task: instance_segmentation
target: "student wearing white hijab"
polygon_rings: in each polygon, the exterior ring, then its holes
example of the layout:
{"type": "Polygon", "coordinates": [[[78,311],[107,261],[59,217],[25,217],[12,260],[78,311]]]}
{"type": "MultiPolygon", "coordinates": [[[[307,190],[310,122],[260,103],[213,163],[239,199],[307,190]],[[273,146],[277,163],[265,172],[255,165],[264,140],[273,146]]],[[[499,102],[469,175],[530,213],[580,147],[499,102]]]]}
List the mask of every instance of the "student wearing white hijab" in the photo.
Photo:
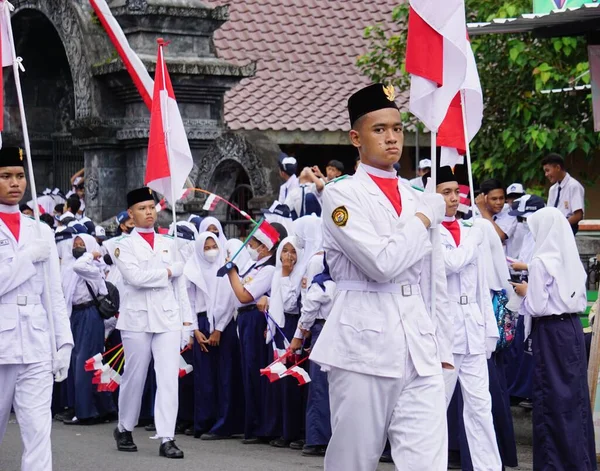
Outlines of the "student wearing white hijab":
{"type": "MultiPolygon", "coordinates": [[[[276,265],[272,283],[269,301],[269,314],[281,330],[276,332],[274,323],[269,321],[267,340],[268,342],[273,334],[278,348],[285,348],[281,333],[285,336],[287,341],[291,340],[298,326],[300,311],[300,294],[304,269],[304,252],[298,238],[294,236],[284,238],[280,244],[276,254],[276,265]]],[[[280,438],[272,440],[270,445],[281,448],[288,447],[291,442],[301,439],[304,422],[304,415],[303,392],[298,386],[293,376],[280,380],[281,394],[281,406],[283,430],[283,434],[280,438]]]]}
{"type": "Polygon", "coordinates": [[[571,227],[560,211],[552,207],[541,209],[528,218],[528,224],[535,240],[535,246],[532,261],[528,264],[529,276],[528,283],[513,284],[518,295],[524,296],[523,307],[525,314],[533,318],[533,329],[530,337],[534,363],[533,386],[533,469],[559,469],[596,470],[596,459],[593,422],[588,389],[586,352],[582,326],[578,316],[586,307],[586,274],[581,262],[571,227]]]}
{"type": "Polygon", "coordinates": [[[194,250],[184,269],[184,275],[190,285],[189,292],[193,311],[197,316],[197,328],[194,332],[193,360],[195,385],[194,390],[194,419],[193,436],[205,440],[214,440],[227,438],[242,431],[243,403],[240,357],[237,335],[237,326],[232,316],[226,325],[222,327],[220,316],[222,310],[219,306],[224,300],[229,306],[232,313],[235,309],[225,295],[225,288],[231,291],[227,280],[217,277],[217,272],[225,260],[224,251],[219,244],[218,238],[211,232],[201,232],[193,244],[194,250]]]}
{"type": "Polygon", "coordinates": [[[67,385],[74,398],[74,418],[62,422],[68,425],[87,425],[101,422],[109,415],[115,415],[116,409],[111,393],[98,392],[92,382],[93,372],[85,372],[85,361],[104,350],[104,322],[94,301],[91,291],[97,296],[107,294],[100,248],[93,236],[86,234],[78,234],[72,240],[72,256],[64,263],[61,271],[64,295],[70,315],[71,327],[74,339],[74,347],[72,351],[70,372],[67,385]]]}
{"type": "Polygon", "coordinates": [[[210,216],[202,219],[199,226],[198,233],[207,232],[205,231],[212,232],[218,238],[220,247],[225,247],[227,240],[222,226],[219,220],[214,217],[210,216]]]}

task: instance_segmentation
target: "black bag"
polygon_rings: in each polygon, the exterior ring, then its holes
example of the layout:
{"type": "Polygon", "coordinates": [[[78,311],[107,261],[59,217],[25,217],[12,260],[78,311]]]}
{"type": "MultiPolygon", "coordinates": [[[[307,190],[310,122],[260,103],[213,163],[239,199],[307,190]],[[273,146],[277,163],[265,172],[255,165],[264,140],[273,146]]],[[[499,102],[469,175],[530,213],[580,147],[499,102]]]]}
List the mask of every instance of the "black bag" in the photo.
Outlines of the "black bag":
{"type": "Polygon", "coordinates": [[[104,320],[110,319],[119,313],[120,301],[120,297],[119,292],[116,286],[109,282],[105,282],[108,293],[107,295],[96,296],[88,282],[85,282],[88,290],[93,298],[100,315],[104,320]]]}

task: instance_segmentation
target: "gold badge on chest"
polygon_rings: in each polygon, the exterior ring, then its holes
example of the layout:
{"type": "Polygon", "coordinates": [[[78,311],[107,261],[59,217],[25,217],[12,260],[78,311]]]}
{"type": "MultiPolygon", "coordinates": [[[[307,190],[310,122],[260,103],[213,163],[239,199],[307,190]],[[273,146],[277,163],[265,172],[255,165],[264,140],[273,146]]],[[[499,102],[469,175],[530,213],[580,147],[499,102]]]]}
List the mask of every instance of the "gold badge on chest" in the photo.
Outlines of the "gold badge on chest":
{"type": "Polygon", "coordinates": [[[119,258],[120,253],[120,249],[118,248],[116,248],[114,252],[115,257],[118,258],[119,258]]]}
{"type": "Polygon", "coordinates": [[[332,212],[332,219],[335,225],[339,227],[344,227],[347,223],[349,216],[348,210],[343,206],[341,206],[337,208],[332,212]]]}

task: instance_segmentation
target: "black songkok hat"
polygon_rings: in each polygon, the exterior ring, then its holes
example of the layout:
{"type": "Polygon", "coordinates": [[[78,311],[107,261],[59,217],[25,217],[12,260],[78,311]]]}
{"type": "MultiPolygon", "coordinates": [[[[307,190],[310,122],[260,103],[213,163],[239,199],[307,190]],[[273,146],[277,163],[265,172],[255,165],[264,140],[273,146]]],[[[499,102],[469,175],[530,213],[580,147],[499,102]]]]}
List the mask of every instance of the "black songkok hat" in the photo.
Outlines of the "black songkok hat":
{"type": "Polygon", "coordinates": [[[24,167],[24,154],[22,149],[18,147],[3,147],[0,151],[0,167],[24,167]]]}
{"type": "Polygon", "coordinates": [[[149,201],[154,201],[153,193],[151,189],[147,187],[144,187],[130,191],[127,195],[127,207],[129,208],[138,203],[149,201]]]}
{"type": "Polygon", "coordinates": [[[366,87],[358,91],[351,96],[348,101],[348,109],[351,126],[361,117],[371,112],[387,108],[398,109],[395,101],[395,93],[393,85],[386,85],[378,83],[366,87]]]}
{"type": "MultiPolygon", "coordinates": [[[[456,165],[453,169],[448,166],[437,167],[436,181],[436,185],[454,181],[461,185],[468,184],[467,168],[463,165],[456,165]]],[[[431,177],[431,173],[429,171],[424,177],[431,177]]]]}

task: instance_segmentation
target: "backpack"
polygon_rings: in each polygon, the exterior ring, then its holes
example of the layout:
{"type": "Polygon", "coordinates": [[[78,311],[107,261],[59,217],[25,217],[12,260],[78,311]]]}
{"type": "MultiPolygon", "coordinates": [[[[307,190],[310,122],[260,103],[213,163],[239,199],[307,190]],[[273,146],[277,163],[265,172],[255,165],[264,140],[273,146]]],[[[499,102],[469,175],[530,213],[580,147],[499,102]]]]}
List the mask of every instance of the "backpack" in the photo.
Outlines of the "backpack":
{"type": "Polygon", "coordinates": [[[115,285],[110,282],[106,281],[105,282],[108,294],[97,296],[93,291],[90,285],[86,281],[86,285],[92,297],[101,317],[106,320],[110,319],[119,313],[120,301],[120,297],[118,289],[115,285]]]}
{"type": "Polygon", "coordinates": [[[496,349],[499,350],[505,349],[511,345],[515,338],[516,330],[516,314],[506,308],[508,300],[505,290],[499,291],[492,290],[493,296],[492,302],[499,332],[499,338],[496,349]]]}

